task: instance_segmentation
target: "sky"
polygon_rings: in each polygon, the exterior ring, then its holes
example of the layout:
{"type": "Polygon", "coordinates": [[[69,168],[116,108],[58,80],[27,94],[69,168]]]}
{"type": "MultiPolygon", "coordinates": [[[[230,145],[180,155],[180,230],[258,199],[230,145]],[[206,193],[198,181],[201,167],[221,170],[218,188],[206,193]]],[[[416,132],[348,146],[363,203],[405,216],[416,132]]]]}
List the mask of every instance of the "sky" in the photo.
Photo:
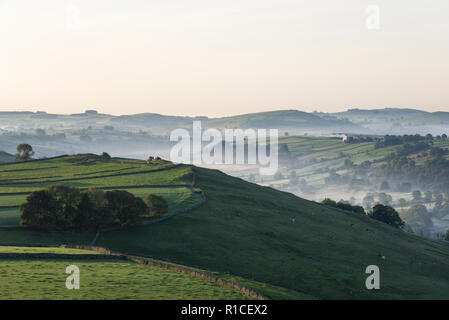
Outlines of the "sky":
{"type": "Polygon", "coordinates": [[[23,110],[70,114],[92,109],[111,114],[128,114],[150,112],[174,115],[196,115],[219,116],[283,109],[332,112],[355,108],[409,107],[430,111],[449,111],[449,0],[419,0],[269,0],[94,0],[0,0],[0,111],[23,110]]]}

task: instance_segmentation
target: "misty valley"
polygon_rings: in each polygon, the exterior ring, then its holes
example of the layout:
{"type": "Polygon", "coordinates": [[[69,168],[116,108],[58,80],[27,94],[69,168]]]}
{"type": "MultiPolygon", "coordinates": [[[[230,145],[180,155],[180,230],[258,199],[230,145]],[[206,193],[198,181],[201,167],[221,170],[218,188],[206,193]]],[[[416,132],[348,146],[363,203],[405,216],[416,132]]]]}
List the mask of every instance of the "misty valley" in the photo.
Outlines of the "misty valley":
{"type": "Polygon", "coordinates": [[[438,115],[406,109],[356,110],[333,114],[284,110],[220,118],[167,116],[152,113],[113,117],[90,109],[81,114],[62,115],[39,112],[0,112],[0,281],[3,274],[13,279],[7,281],[9,295],[3,290],[4,297],[26,299],[35,297],[89,299],[99,297],[125,299],[160,298],[211,299],[380,299],[444,297],[447,291],[446,253],[449,235],[449,140],[446,133],[448,113],[438,115]],[[125,284],[119,292],[110,291],[110,281],[81,292],[51,291],[51,281],[28,291],[23,289],[39,269],[54,281],[61,281],[57,270],[65,259],[51,265],[46,259],[79,258],[80,267],[92,285],[100,267],[102,280],[112,274],[125,284]],[[382,284],[365,288],[366,268],[373,265],[381,273],[382,284]],[[263,153],[256,134],[260,128],[279,129],[275,136],[264,137],[263,153]],[[174,130],[186,137],[196,136],[196,146],[187,141],[172,139],[174,130]],[[224,131],[243,134],[231,142],[222,140],[224,131]],[[188,145],[186,159],[171,161],[174,153],[183,155],[182,145],[188,145]],[[141,275],[138,283],[129,282],[129,273],[141,275]],[[160,286],[156,294],[145,289],[155,283],[160,286]],[[276,169],[268,174],[260,169],[267,164],[276,169]],[[199,135],[191,129],[200,123],[204,132],[199,135]],[[98,259],[102,263],[92,264],[82,259],[98,259]],[[205,163],[204,146],[207,157],[218,161],[205,163]],[[423,135],[421,123],[425,123],[429,131],[423,135]],[[14,258],[30,259],[26,265],[14,258]],[[210,141],[212,131],[220,138],[210,141]],[[13,268],[30,275],[24,278],[13,268]],[[426,279],[416,283],[416,275],[426,279]],[[262,154],[267,161],[258,161],[262,154]]]}

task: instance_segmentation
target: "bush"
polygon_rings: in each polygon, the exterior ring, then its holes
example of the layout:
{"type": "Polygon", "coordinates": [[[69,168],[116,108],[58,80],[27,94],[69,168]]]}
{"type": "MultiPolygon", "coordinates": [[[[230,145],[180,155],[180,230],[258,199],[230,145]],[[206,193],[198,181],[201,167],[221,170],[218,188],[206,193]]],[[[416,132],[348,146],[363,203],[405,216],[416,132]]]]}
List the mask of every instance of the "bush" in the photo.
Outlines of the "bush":
{"type": "Polygon", "coordinates": [[[391,225],[396,228],[401,228],[404,224],[398,213],[394,208],[380,204],[376,204],[378,205],[374,206],[372,212],[369,213],[369,216],[374,219],[385,223],[391,225]]]}
{"type": "Polygon", "coordinates": [[[149,209],[149,214],[152,216],[159,216],[168,213],[168,205],[164,198],[156,195],[150,194],[146,199],[146,203],[149,209]]]}

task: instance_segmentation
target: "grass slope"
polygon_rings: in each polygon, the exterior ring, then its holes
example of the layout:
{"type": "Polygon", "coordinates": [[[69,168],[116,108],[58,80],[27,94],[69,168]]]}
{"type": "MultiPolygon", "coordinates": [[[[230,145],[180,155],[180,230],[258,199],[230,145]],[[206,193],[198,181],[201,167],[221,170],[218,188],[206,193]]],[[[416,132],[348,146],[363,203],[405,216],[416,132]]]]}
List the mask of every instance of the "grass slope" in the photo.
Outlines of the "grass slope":
{"type": "Polygon", "coordinates": [[[328,299],[349,298],[372,299],[384,298],[393,299],[406,298],[410,299],[447,298],[447,288],[449,284],[449,246],[415,237],[363,216],[329,208],[282,192],[248,183],[216,171],[196,168],[197,185],[205,191],[208,199],[205,205],[185,215],[180,215],[158,224],[102,234],[97,244],[125,252],[152,255],[185,264],[209,269],[224,273],[228,272],[236,275],[290,289],[311,297],[328,299]],[[381,291],[370,291],[365,288],[366,267],[373,264],[379,266],[381,271],[381,291]],[[386,256],[385,261],[378,255],[386,256]]]}

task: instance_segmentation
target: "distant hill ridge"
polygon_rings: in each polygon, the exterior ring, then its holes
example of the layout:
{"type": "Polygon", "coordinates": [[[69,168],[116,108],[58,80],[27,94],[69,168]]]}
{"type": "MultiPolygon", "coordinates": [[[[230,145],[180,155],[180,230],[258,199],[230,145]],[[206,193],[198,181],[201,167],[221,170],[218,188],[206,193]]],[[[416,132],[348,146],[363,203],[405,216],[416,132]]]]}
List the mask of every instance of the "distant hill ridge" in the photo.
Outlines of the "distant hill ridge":
{"type": "MultiPolygon", "coordinates": [[[[302,134],[306,132],[332,133],[341,132],[371,134],[388,134],[400,133],[391,130],[393,125],[410,128],[401,133],[419,133],[415,129],[419,126],[439,126],[449,124],[449,112],[442,111],[433,113],[415,109],[405,108],[386,108],[384,109],[350,109],[346,111],[333,113],[317,112],[308,113],[297,109],[290,109],[260,112],[213,118],[205,116],[175,116],[148,112],[144,113],[118,116],[100,113],[95,110],[88,110],[84,113],[67,115],[59,114],[51,114],[43,112],[0,112],[0,128],[15,131],[22,131],[29,128],[49,128],[53,129],[60,128],[68,128],[85,129],[88,127],[101,128],[112,125],[115,129],[126,130],[151,130],[153,134],[166,136],[170,131],[176,128],[191,128],[192,121],[202,121],[203,127],[222,129],[229,128],[279,128],[293,134],[302,134]]],[[[437,129],[431,132],[437,133],[442,130],[437,129]]]]}

